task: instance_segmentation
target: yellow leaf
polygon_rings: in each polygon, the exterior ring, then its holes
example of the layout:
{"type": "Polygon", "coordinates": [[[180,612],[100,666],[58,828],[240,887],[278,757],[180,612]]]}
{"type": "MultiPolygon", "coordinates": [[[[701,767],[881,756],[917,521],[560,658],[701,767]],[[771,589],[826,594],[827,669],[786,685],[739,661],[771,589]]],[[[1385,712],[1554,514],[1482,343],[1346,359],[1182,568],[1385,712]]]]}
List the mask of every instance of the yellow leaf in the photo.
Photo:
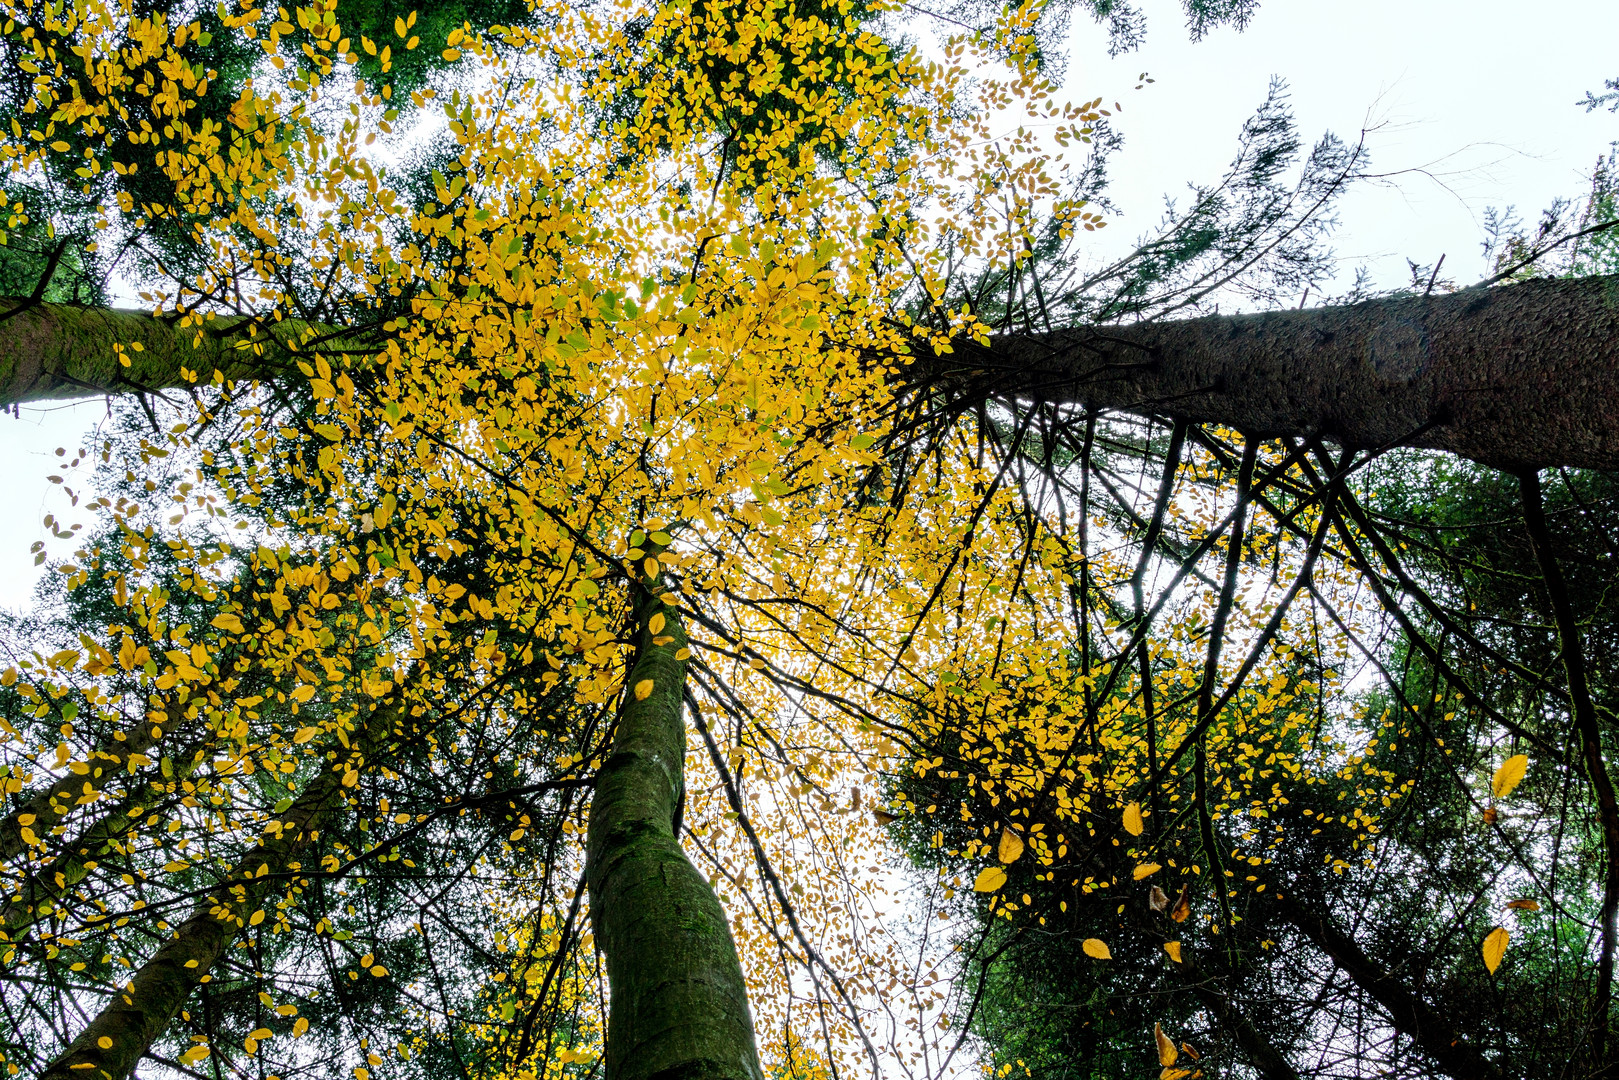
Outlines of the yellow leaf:
{"type": "Polygon", "coordinates": [[[1143,863],[1136,866],[1133,871],[1133,880],[1140,881],[1156,873],[1163,868],[1161,865],[1156,863],[1143,863]]]}
{"type": "Polygon", "coordinates": [[[113,1041],[110,1037],[102,1036],[97,1041],[97,1045],[102,1049],[111,1049],[113,1045],[113,1041]]]}
{"type": "Polygon", "coordinates": [[[384,977],[388,974],[386,968],[380,965],[377,965],[370,968],[370,974],[376,977],[384,977]]]}
{"type": "Polygon", "coordinates": [[[1181,964],[1181,943],[1177,941],[1172,941],[1164,943],[1163,947],[1174,963],[1181,964]]]}
{"type": "Polygon", "coordinates": [[[312,699],[315,694],[315,689],[312,685],[305,684],[297,688],[292,692],[291,697],[296,701],[302,703],[306,703],[312,699]]]}
{"type": "Polygon", "coordinates": [[[1523,779],[1527,770],[1528,760],[1526,755],[1519,754],[1507,758],[1495,773],[1492,782],[1492,792],[1496,798],[1505,798],[1514,790],[1523,779]]]}
{"type": "Polygon", "coordinates": [[[292,741],[296,744],[305,744],[312,740],[319,732],[319,728],[312,726],[307,726],[299,729],[295,732],[292,741]]]}
{"type": "Polygon", "coordinates": [[[216,628],[225,630],[234,633],[241,633],[244,629],[243,625],[236,615],[228,613],[222,613],[211,619],[211,625],[216,628]]]}
{"type": "Polygon", "coordinates": [[[973,886],[974,892],[993,892],[1001,888],[1006,882],[1007,876],[1004,870],[998,866],[990,866],[983,869],[976,877],[973,886]]]}
{"type": "Polygon", "coordinates": [[[650,679],[645,679],[636,683],[633,692],[636,701],[643,701],[650,696],[655,687],[654,680],[650,679]]]}
{"type": "Polygon", "coordinates": [[[1485,938],[1482,948],[1482,955],[1488,971],[1492,974],[1497,970],[1503,958],[1509,942],[1510,936],[1505,928],[1497,927],[1485,938]]]}
{"type": "Polygon", "coordinates": [[[1000,861],[1005,864],[1013,863],[1023,854],[1025,846],[1024,841],[1009,829],[1004,828],[999,840],[997,854],[1000,861]]]}
{"type": "Polygon", "coordinates": [[[1173,1041],[1163,1031],[1160,1023],[1154,1023],[1154,1035],[1160,1066],[1172,1066],[1178,1058],[1178,1051],[1173,1041]]]}
{"type": "Polygon", "coordinates": [[[1123,817],[1123,826],[1131,836],[1140,836],[1144,830],[1144,824],[1140,804],[1133,801],[1124,808],[1123,817]]]}
{"type": "Polygon", "coordinates": [[[1111,953],[1107,945],[1099,939],[1089,938],[1082,941],[1082,950],[1086,955],[1096,959],[1111,959],[1111,953]]]}
{"type": "Polygon", "coordinates": [[[1537,900],[1530,898],[1524,898],[1511,901],[1505,906],[1509,909],[1516,910],[1539,911],[1541,907],[1537,900]]]}
{"type": "Polygon", "coordinates": [[[658,613],[650,617],[648,624],[648,630],[655,635],[661,633],[665,625],[666,621],[664,614],[658,613]]]}
{"type": "Polygon", "coordinates": [[[307,1031],[309,1025],[307,1018],[300,1017],[293,1025],[292,1033],[295,1038],[299,1037],[307,1031]]]}
{"type": "Polygon", "coordinates": [[[262,909],[254,912],[248,921],[250,926],[256,926],[262,923],[265,918],[265,913],[262,909]]]}
{"type": "Polygon", "coordinates": [[[397,506],[396,497],[391,493],[387,493],[381,500],[375,510],[373,516],[374,525],[379,528],[386,526],[392,518],[397,506]]]}
{"type": "Polygon", "coordinates": [[[647,557],[644,561],[643,568],[647,578],[650,581],[656,581],[660,571],[660,566],[658,560],[653,557],[647,557]]]}

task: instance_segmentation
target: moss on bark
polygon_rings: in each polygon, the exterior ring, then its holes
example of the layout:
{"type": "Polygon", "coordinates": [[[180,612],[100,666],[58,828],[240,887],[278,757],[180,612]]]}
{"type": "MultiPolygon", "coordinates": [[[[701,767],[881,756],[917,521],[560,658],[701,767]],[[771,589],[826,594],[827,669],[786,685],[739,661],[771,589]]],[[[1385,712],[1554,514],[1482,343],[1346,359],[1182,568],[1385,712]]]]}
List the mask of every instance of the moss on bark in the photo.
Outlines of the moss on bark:
{"type": "Polygon", "coordinates": [[[252,334],[239,318],[210,319],[206,325],[181,328],[178,323],[133,310],[0,300],[0,405],[150,390],[175,389],[213,381],[216,376],[228,380],[277,379],[295,372],[290,354],[307,341],[331,335],[331,329],[291,319],[272,324],[270,330],[252,334]]]}
{"type": "Polygon", "coordinates": [[[681,850],[673,823],[683,783],[685,662],[679,657],[687,642],[678,612],[658,594],[656,581],[636,583],[636,652],[610,755],[597,779],[589,824],[586,873],[596,938],[607,960],[611,1005],[605,1063],[607,1080],[762,1080],[744,982],[726,915],[714,892],[681,850]]]}

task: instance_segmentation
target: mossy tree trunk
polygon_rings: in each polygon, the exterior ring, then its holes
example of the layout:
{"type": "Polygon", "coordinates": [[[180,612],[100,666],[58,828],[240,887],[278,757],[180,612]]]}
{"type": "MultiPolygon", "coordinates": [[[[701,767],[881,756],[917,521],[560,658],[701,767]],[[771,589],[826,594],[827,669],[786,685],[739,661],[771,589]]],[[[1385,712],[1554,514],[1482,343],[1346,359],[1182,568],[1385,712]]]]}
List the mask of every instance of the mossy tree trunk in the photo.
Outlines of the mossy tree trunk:
{"type": "Polygon", "coordinates": [[[726,915],[713,889],[688,860],[676,837],[674,820],[682,791],[686,735],[683,712],[686,638],[679,616],[657,579],[641,576],[634,584],[635,653],[611,751],[597,778],[588,831],[586,876],[596,939],[607,960],[611,1004],[605,1060],[607,1080],[762,1080],[744,981],[726,915]]]}

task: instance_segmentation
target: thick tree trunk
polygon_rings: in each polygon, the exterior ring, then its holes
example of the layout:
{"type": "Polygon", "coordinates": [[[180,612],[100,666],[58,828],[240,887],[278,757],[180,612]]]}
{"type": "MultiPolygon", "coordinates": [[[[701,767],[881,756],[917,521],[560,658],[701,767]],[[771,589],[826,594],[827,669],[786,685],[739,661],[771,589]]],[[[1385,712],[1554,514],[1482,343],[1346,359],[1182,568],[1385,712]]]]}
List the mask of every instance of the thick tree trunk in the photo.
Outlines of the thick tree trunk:
{"type": "Polygon", "coordinates": [[[79,307],[0,298],[0,405],[178,388],[213,381],[216,372],[227,380],[283,378],[291,368],[285,343],[297,343],[311,331],[310,325],[293,319],[275,323],[271,334],[252,337],[239,332],[243,319],[215,319],[205,328],[189,327],[136,310],[79,307]]]}
{"type": "MultiPolygon", "coordinates": [[[[197,907],[193,913],[114,996],[73,1043],[40,1076],[37,1080],[77,1080],[88,1075],[108,1080],[124,1080],[173,1021],[197,987],[276,888],[284,888],[289,866],[317,839],[324,819],[345,804],[343,774],[358,764],[345,754],[310,782],[301,795],[197,907]]],[[[392,732],[397,713],[391,706],[378,706],[370,715],[356,749],[362,755],[392,732]]]]}
{"type": "Polygon", "coordinates": [[[637,582],[635,588],[636,653],[611,752],[597,778],[588,831],[586,875],[595,934],[607,961],[611,1003],[605,1063],[605,1080],[762,1080],[744,981],[726,916],[713,890],[688,860],[673,829],[682,787],[686,737],[683,713],[685,635],[676,609],[665,602],[655,580],[637,582]]]}
{"type": "MultiPolygon", "coordinates": [[[[952,354],[920,361],[911,371],[966,393],[993,392],[1134,413],[1153,412],[1224,424],[1261,436],[1324,436],[1349,447],[1372,448],[1403,441],[1516,471],[1529,467],[1619,468],[1619,276],[1618,276],[1533,282],[1433,296],[1371,301],[1349,306],[1066,330],[1044,335],[1008,335],[985,347],[962,341],[952,354]]],[[[271,344],[258,355],[230,347],[234,339],[184,330],[136,312],[91,310],[41,303],[8,320],[0,303],[0,404],[189,385],[182,367],[208,382],[216,369],[231,378],[275,378],[286,373],[286,358],[271,344]],[[137,341],[145,348],[123,369],[112,349],[115,343],[137,341]]],[[[304,329],[301,324],[280,323],[275,337],[304,329]]]]}
{"type": "Polygon", "coordinates": [[[924,362],[924,375],[973,390],[1136,413],[1152,412],[1236,427],[1255,437],[1319,435],[1353,448],[1374,448],[1399,442],[1453,453],[1514,472],[1530,466],[1619,469],[1619,276],[1540,281],[1433,296],[1371,301],[1349,306],[1194,319],[1000,338],[987,347],[963,344],[953,354],[924,362]]]}
{"type": "Polygon", "coordinates": [[[1306,908],[1289,898],[1278,896],[1276,911],[1337,964],[1353,982],[1386,1009],[1395,1028],[1409,1038],[1455,1080],[1498,1080],[1502,1074],[1498,1068],[1458,1035],[1444,1017],[1365,954],[1354,939],[1334,926],[1329,918],[1306,908]]]}

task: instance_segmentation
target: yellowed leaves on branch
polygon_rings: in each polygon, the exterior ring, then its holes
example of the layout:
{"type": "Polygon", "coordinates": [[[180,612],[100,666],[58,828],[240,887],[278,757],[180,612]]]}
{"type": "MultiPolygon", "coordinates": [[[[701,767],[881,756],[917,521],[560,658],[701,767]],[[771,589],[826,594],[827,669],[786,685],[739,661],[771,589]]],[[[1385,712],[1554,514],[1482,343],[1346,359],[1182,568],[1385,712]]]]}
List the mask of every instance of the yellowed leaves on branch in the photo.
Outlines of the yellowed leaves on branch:
{"type": "Polygon", "coordinates": [[[1178,941],[1170,941],[1163,944],[1164,950],[1169,956],[1174,963],[1179,964],[1182,962],[1181,955],[1181,943],[1178,941]]]}
{"type": "Polygon", "coordinates": [[[1123,810],[1123,825],[1126,831],[1132,836],[1141,836],[1144,830],[1144,823],[1141,808],[1139,802],[1131,802],[1123,810]]]}
{"type": "Polygon", "coordinates": [[[653,679],[644,679],[637,682],[633,689],[633,694],[636,701],[644,701],[650,696],[656,686],[653,679]]]}
{"type": "Polygon", "coordinates": [[[997,855],[1002,864],[1010,864],[1018,860],[1024,852],[1025,846],[1023,840],[1008,828],[1003,828],[997,847],[997,855]]]}
{"type": "Polygon", "coordinates": [[[1084,954],[1092,958],[1102,960],[1108,960],[1112,958],[1111,951],[1105,942],[1096,938],[1087,938],[1082,943],[1082,950],[1084,954]]]}
{"type": "Polygon", "coordinates": [[[1161,864],[1151,862],[1139,864],[1133,869],[1133,880],[1140,881],[1160,871],[1162,868],[1161,864]]]}

